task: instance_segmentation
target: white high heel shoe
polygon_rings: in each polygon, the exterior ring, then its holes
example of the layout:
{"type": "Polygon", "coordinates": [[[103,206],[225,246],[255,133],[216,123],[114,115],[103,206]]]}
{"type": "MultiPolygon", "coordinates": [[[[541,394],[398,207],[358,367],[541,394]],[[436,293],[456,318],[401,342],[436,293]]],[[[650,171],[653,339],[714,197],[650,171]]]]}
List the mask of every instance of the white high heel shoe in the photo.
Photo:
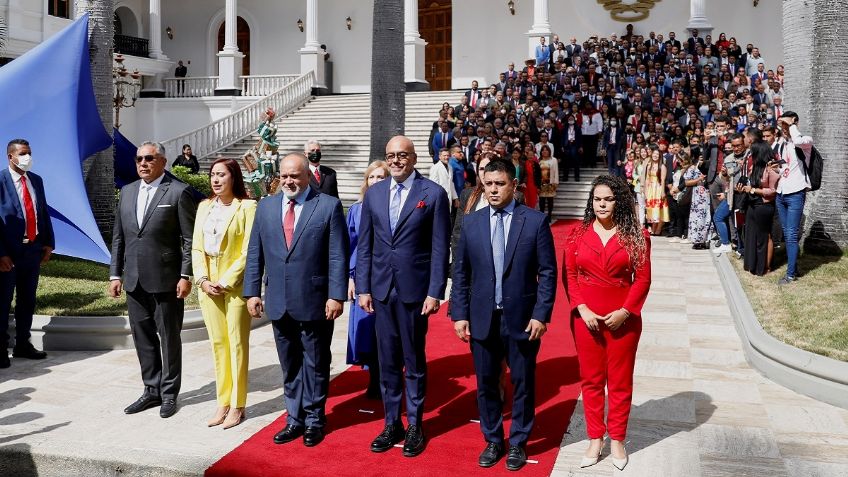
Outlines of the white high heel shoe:
{"type": "Polygon", "coordinates": [[[611,458],[614,467],[621,471],[623,471],[626,466],[629,462],[629,456],[626,452],[626,449],[625,451],[625,458],[621,459],[618,459],[614,457],[611,458]]]}
{"type": "Polygon", "coordinates": [[[598,451],[596,455],[590,457],[582,456],[580,464],[580,468],[584,468],[592,466],[598,463],[601,457],[604,445],[604,443],[602,440],[602,444],[598,451]]]}

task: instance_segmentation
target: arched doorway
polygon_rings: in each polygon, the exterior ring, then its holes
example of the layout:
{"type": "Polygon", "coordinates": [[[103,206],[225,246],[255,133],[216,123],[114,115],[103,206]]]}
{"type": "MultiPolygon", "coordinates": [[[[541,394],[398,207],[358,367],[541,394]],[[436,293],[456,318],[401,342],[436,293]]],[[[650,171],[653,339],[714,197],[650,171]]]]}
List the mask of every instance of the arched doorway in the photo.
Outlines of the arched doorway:
{"type": "Polygon", "coordinates": [[[452,0],[425,0],[419,3],[419,31],[421,36],[427,43],[425,50],[425,75],[431,90],[450,90],[452,86],[452,0]]]}
{"type": "Polygon", "coordinates": [[[114,10],[114,19],[115,35],[123,35],[135,37],[139,37],[139,26],[135,15],[132,10],[125,6],[121,6],[114,10]]]}
{"type": "MultiPolygon", "coordinates": [[[[250,73],[250,29],[248,23],[240,15],[237,19],[237,45],[239,50],[244,56],[242,63],[242,75],[247,77],[250,73]]],[[[218,30],[217,52],[223,50],[225,39],[225,22],[222,22],[218,30]]]]}

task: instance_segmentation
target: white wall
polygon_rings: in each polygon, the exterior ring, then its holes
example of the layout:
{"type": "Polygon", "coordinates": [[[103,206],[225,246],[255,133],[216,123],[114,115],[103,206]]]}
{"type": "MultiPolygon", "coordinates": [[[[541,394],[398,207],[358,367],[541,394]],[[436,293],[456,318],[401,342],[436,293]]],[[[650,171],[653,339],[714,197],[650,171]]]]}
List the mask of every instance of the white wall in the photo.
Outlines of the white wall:
{"type": "Polygon", "coordinates": [[[142,98],[137,101],[135,107],[122,109],[120,118],[121,126],[121,131],[131,142],[138,144],[146,140],[164,141],[209,124],[253,102],[256,98],[232,97],[207,97],[194,100],[165,98],[142,98]]]}
{"type": "MultiPolygon", "coordinates": [[[[453,4],[453,88],[468,88],[472,79],[493,84],[509,62],[514,61],[518,70],[528,57],[528,40],[525,34],[533,23],[533,0],[516,1],[516,15],[510,15],[505,2],[494,2],[490,0],[455,0],[453,4]]],[[[771,69],[782,62],[782,40],[781,5],[762,1],[759,7],[753,7],[749,0],[709,0],[706,15],[714,27],[713,40],[717,42],[719,33],[723,31],[736,38],[743,48],[748,41],[757,45],[771,69]]],[[[558,34],[563,42],[573,35],[581,42],[594,34],[607,37],[614,32],[619,35],[624,34],[626,24],[612,19],[598,2],[587,0],[558,1],[550,0],[549,5],[549,19],[553,32],[558,34]]],[[[668,0],[656,4],[647,19],[634,23],[634,33],[646,35],[652,30],[663,34],[666,40],[668,31],[675,31],[679,40],[688,37],[686,27],[690,13],[690,2],[683,0],[668,0]]]]}
{"type": "MultiPolygon", "coordinates": [[[[335,70],[334,92],[364,92],[370,88],[370,54],[372,6],[370,1],[358,0],[318,0],[318,41],[327,45],[335,70]],[[344,25],[346,16],[352,17],[353,27],[349,32],[344,25]]],[[[264,0],[238,0],[238,14],[249,23],[251,34],[251,49],[250,70],[252,75],[275,74],[292,74],[300,72],[300,55],[298,51],[305,43],[305,34],[299,31],[296,24],[298,19],[306,20],[306,0],[282,0],[271,2],[264,0]]],[[[172,60],[191,61],[189,76],[217,76],[217,60],[214,55],[217,44],[217,31],[224,19],[224,0],[162,2],[163,11],[162,32],[169,26],[175,31],[173,41],[163,36],[163,51],[172,60]]]]}

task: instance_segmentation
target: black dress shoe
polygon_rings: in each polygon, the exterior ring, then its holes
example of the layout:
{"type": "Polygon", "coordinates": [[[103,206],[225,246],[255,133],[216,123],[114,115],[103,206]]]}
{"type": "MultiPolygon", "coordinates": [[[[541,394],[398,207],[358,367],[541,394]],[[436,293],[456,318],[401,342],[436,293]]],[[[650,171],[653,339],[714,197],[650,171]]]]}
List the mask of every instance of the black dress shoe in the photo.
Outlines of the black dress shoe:
{"type": "Polygon", "coordinates": [[[168,418],[172,416],[176,413],[177,409],[176,399],[172,398],[164,398],[162,402],[160,410],[160,418],[168,418]]]}
{"type": "Polygon", "coordinates": [[[139,399],[132,404],[123,410],[127,414],[134,414],[145,410],[163,404],[160,398],[156,396],[149,394],[143,394],[139,399]]]}
{"type": "Polygon", "coordinates": [[[275,444],[284,444],[292,441],[304,435],[304,428],[301,426],[297,426],[289,424],[274,436],[273,440],[275,444]]]}
{"type": "Polygon", "coordinates": [[[412,425],[408,429],[405,436],[405,440],[403,448],[403,455],[406,457],[413,457],[422,453],[425,447],[425,437],[420,427],[412,425]]]}
{"type": "Polygon", "coordinates": [[[486,468],[494,466],[504,455],[504,448],[503,444],[489,442],[479,458],[478,462],[480,466],[486,468]]]}
{"type": "Polygon", "coordinates": [[[520,469],[525,465],[527,460],[525,451],[523,447],[519,446],[510,446],[508,452],[506,463],[506,469],[512,471],[516,471],[520,469]]]}
{"type": "Polygon", "coordinates": [[[308,447],[312,447],[317,445],[324,440],[325,434],[323,428],[319,427],[307,427],[304,432],[303,439],[304,445],[308,447]]]}
{"type": "Polygon", "coordinates": [[[17,358],[21,358],[37,360],[44,359],[47,357],[47,353],[43,351],[37,350],[31,343],[27,343],[20,346],[15,346],[13,349],[13,357],[17,358]]]}
{"type": "Polygon", "coordinates": [[[394,424],[386,425],[380,435],[379,435],[371,442],[371,451],[379,453],[388,451],[390,449],[396,444],[404,440],[404,429],[402,424],[394,424]]]}

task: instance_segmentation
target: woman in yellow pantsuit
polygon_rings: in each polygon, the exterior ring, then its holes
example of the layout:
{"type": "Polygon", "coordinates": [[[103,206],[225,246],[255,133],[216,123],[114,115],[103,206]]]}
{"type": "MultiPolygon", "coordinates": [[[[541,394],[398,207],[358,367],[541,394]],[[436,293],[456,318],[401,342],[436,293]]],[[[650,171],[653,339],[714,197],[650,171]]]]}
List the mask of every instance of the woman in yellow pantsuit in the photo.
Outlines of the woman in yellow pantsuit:
{"type": "Polygon", "coordinates": [[[237,162],[231,159],[217,159],[210,169],[212,196],[199,205],[194,229],[192,254],[193,270],[197,279],[199,302],[212,346],[216,376],[217,411],[208,423],[210,427],[222,424],[225,429],[235,426],[243,421],[247,390],[250,319],[242,294],[243,278],[248,244],[257,203],[248,199],[241,171],[237,162]]]}

